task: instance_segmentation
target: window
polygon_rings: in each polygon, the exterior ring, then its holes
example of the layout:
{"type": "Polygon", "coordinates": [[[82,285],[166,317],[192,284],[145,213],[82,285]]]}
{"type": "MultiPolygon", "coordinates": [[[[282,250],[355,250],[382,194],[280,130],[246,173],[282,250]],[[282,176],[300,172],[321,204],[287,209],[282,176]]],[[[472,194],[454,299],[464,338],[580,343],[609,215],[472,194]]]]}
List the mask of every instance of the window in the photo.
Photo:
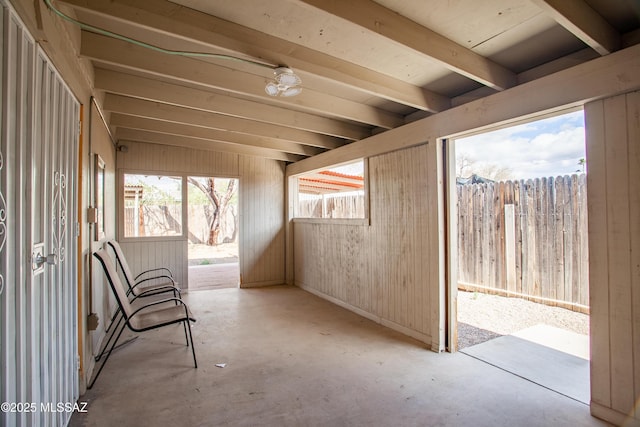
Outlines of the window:
{"type": "Polygon", "coordinates": [[[183,209],[182,202],[183,195],[182,191],[183,183],[181,177],[140,174],[128,174],[124,173],[124,225],[123,229],[125,238],[146,237],[179,236],[183,235],[182,224],[183,209]]]}
{"type": "Polygon", "coordinates": [[[361,160],[356,162],[332,168],[312,172],[301,175],[297,178],[297,201],[296,218],[366,218],[365,161],[361,160]]]}

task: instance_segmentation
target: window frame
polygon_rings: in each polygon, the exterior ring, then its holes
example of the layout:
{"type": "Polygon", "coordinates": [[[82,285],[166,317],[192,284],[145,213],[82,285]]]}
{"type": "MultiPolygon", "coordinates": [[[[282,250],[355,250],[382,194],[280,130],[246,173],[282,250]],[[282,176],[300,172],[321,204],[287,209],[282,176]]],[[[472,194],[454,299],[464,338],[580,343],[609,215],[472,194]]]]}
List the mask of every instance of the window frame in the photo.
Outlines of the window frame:
{"type": "Polygon", "coordinates": [[[119,242],[139,242],[162,241],[179,241],[187,239],[187,229],[188,225],[185,219],[188,214],[188,204],[184,202],[187,200],[187,176],[182,173],[173,173],[169,171],[154,171],[135,169],[120,169],[118,172],[118,202],[117,206],[118,218],[118,230],[117,234],[119,242]],[[137,236],[125,237],[124,233],[125,229],[124,223],[125,219],[124,211],[125,207],[124,199],[125,175],[143,175],[154,176],[173,177],[180,178],[181,184],[181,234],[168,236],[137,236]]]}
{"type": "Polygon", "coordinates": [[[336,164],[295,175],[289,177],[289,184],[292,188],[290,195],[292,198],[292,212],[291,221],[298,223],[312,223],[323,224],[346,225],[370,225],[370,194],[369,171],[369,158],[362,158],[343,163],[336,164]],[[364,184],[363,188],[364,206],[364,217],[358,218],[318,218],[298,217],[299,203],[298,179],[308,174],[322,170],[327,170],[358,162],[363,161],[363,176],[364,184]]]}

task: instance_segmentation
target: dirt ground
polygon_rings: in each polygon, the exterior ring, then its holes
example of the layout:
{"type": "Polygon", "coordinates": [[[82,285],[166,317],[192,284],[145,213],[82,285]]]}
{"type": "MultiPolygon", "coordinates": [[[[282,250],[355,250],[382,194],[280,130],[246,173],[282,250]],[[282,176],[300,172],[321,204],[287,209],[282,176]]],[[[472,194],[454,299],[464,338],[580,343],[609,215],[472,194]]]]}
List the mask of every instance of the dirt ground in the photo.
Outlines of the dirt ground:
{"type": "Polygon", "coordinates": [[[188,244],[188,250],[189,266],[200,265],[217,264],[234,262],[238,262],[238,242],[233,243],[227,243],[214,246],[210,246],[202,244],[188,244]]]}

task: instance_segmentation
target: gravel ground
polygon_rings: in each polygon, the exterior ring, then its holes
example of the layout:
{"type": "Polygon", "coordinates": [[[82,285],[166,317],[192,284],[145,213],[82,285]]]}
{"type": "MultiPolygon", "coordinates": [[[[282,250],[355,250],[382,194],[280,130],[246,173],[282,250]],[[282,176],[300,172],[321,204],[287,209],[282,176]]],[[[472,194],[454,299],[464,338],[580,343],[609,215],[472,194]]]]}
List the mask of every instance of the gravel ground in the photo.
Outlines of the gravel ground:
{"type": "Polygon", "coordinates": [[[458,348],[460,349],[484,342],[497,337],[510,334],[526,328],[540,324],[544,324],[585,335],[589,335],[589,316],[585,314],[571,311],[563,308],[548,306],[517,298],[512,298],[462,291],[458,291],[458,348]]]}

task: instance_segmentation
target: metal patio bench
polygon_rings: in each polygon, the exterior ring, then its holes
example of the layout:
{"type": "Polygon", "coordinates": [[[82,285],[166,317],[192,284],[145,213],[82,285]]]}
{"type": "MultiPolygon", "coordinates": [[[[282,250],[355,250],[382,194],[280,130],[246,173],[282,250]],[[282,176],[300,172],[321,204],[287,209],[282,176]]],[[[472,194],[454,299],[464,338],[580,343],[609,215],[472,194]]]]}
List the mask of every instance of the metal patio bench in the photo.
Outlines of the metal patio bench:
{"type": "Polygon", "coordinates": [[[176,297],[158,300],[136,308],[132,307],[127,290],[120,279],[117,272],[113,261],[105,249],[100,249],[92,255],[100,261],[122,315],[115,325],[114,330],[101,353],[107,355],[87,388],[92,388],[115,347],[125,327],[135,332],[142,332],[178,323],[183,324],[187,347],[191,346],[195,368],[198,368],[191,330],[190,323],[196,321],[185,302],[176,297]],[[175,305],[158,309],[156,306],[172,301],[175,305]],[[117,336],[109,348],[109,343],[117,330],[117,336]]]}

